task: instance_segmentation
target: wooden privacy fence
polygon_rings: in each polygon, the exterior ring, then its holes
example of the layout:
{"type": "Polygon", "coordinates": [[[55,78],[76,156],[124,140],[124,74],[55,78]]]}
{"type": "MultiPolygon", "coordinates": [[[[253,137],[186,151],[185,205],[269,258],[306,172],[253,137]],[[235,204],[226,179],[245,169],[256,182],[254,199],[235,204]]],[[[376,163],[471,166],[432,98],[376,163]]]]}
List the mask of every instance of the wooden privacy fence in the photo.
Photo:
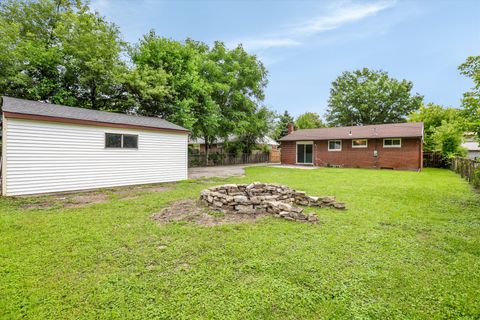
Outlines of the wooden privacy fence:
{"type": "Polygon", "coordinates": [[[209,154],[208,164],[205,153],[191,154],[188,155],[188,159],[189,167],[214,166],[233,165],[240,164],[244,164],[265,163],[269,162],[269,152],[265,153],[260,153],[250,154],[242,153],[244,154],[215,153],[209,154]]]}
{"type": "Polygon", "coordinates": [[[474,185],[475,187],[480,188],[480,163],[472,159],[462,158],[452,158],[452,170],[460,174],[464,178],[474,185]]]}
{"type": "Polygon", "coordinates": [[[270,150],[269,158],[269,162],[274,163],[280,163],[281,161],[281,154],[280,150],[270,150]]]}

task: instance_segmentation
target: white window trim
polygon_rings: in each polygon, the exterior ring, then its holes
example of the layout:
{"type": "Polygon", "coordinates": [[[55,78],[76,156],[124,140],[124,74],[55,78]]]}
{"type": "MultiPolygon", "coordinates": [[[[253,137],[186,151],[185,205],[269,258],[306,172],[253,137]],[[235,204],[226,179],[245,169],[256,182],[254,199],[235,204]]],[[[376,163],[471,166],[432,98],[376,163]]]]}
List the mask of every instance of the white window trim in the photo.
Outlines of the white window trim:
{"type": "Polygon", "coordinates": [[[352,139],[352,148],[368,148],[368,139],[352,139]],[[366,142],[366,144],[364,145],[355,146],[354,143],[355,140],[365,140],[366,142]]]}
{"type": "Polygon", "coordinates": [[[327,143],[328,151],[332,151],[334,152],[338,151],[342,151],[342,147],[343,145],[342,140],[337,139],[333,140],[328,140],[328,145],[327,143]],[[339,141],[340,143],[340,149],[330,149],[330,142],[333,142],[336,141],[334,142],[339,141]]]}
{"type": "Polygon", "coordinates": [[[402,139],[400,138],[384,138],[383,141],[383,148],[401,148],[402,144],[402,139]],[[400,144],[398,145],[385,145],[385,140],[399,140],[400,142],[400,144]]]}
{"type": "Polygon", "coordinates": [[[297,141],[296,144],[295,154],[296,158],[296,164],[301,165],[309,164],[313,164],[314,160],[314,146],[313,141],[297,141]],[[299,163],[298,160],[298,147],[299,143],[301,145],[312,145],[312,162],[308,163],[308,162],[299,163]]]}

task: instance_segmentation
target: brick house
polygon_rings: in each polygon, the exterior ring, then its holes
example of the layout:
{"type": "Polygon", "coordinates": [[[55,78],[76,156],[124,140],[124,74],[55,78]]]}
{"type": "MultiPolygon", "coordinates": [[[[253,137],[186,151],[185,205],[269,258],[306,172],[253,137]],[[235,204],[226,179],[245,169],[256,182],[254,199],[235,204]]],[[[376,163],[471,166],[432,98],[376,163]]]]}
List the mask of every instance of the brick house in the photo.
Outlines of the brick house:
{"type": "Polygon", "coordinates": [[[342,127],[294,130],[292,125],[289,126],[289,134],[281,139],[281,164],[298,165],[331,166],[365,168],[377,168],[411,170],[421,170],[423,166],[423,123],[403,123],[342,127]]]}

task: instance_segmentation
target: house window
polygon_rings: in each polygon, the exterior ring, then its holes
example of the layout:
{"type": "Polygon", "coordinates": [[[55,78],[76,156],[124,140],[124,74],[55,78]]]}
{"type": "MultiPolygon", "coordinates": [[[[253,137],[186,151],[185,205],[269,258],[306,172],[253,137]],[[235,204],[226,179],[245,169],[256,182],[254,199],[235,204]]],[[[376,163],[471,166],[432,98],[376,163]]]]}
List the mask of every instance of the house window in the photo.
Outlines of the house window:
{"type": "Polygon", "coordinates": [[[368,146],[368,140],[366,139],[355,139],[357,140],[352,140],[352,148],[367,148],[368,146]]]}
{"type": "Polygon", "coordinates": [[[125,134],[105,133],[105,148],[120,148],[137,149],[138,147],[138,135],[125,134]]]}
{"type": "Polygon", "coordinates": [[[388,138],[383,140],[383,147],[386,148],[400,148],[401,146],[401,139],[399,138],[388,138]]]}
{"type": "Polygon", "coordinates": [[[340,140],[329,140],[328,143],[328,151],[341,151],[342,149],[342,141],[340,140]]]}

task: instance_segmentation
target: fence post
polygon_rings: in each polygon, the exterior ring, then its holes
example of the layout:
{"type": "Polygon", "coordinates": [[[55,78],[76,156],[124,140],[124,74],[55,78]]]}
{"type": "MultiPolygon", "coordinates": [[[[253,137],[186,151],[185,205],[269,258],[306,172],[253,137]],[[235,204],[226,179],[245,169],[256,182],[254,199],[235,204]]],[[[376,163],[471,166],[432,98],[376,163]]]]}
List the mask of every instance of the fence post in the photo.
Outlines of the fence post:
{"type": "Polygon", "coordinates": [[[480,163],[479,163],[472,159],[460,158],[457,157],[452,159],[452,163],[451,168],[453,172],[459,173],[461,177],[466,179],[467,181],[471,183],[476,187],[480,187],[480,177],[478,172],[477,174],[477,170],[480,170],[480,163]]]}

